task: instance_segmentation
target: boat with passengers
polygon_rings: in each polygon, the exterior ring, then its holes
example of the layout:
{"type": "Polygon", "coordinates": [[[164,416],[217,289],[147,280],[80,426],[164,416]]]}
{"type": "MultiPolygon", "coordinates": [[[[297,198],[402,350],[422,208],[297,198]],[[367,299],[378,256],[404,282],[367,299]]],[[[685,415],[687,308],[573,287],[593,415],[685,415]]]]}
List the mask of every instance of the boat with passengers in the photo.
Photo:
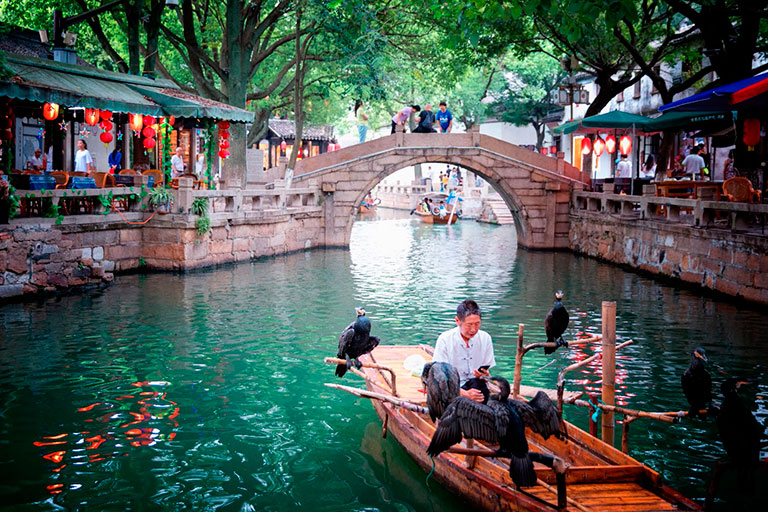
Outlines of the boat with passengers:
{"type": "Polygon", "coordinates": [[[424,223],[433,224],[454,224],[462,216],[461,203],[461,199],[454,194],[432,193],[424,195],[414,210],[412,210],[412,214],[417,215],[424,223]]]}

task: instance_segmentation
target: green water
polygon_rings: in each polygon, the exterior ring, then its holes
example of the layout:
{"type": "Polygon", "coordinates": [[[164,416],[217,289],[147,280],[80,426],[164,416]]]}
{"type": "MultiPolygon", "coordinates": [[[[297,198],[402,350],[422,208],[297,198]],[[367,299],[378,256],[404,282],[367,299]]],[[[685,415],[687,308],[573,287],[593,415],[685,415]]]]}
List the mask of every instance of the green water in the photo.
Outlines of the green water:
{"type": "MultiPolygon", "coordinates": [[[[636,342],[618,356],[618,399],[635,408],[660,411],[685,408],[678,382],[694,346],[706,347],[717,386],[725,374],[753,377],[761,384],[745,397],[754,404],[761,422],[767,417],[765,371],[768,362],[768,315],[688,292],[572,254],[527,252],[516,249],[514,228],[463,222],[456,226],[426,226],[404,218],[355,223],[350,250],[315,251],[186,275],[157,274],[119,277],[110,289],[38,303],[0,307],[0,510],[140,510],[306,510],[459,511],[469,507],[430,481],[391,437],[382,440],[379,422],[369,402],[322,386],[337,380],[321,358],[335,354],[337,334],[353,319],[355,305],[364,305],[383,343],[433,343],[440,331],[451,327],[456,303],[471,296],[484,308],[484,328],[494,337],[499,374],[512,376],[517,323],[525,323],[528,340],[543,336],[543,320],[557,288],[565,290],[571,321],[569,333],[600,332],[600,301],[617,301],[617,335],[636,342]]],[[[658,471],[677,489],[701,499],[709,471],[723,454],[713,423],[699,420],[672,426],[640,419],[631,425],[631,454],[658,471]]],[[[538,352],[525,358],[524,381],[552,388],[559,369],[594,352],[592,347],[557,352],[553,361],[538,352]]],[[[726,478],[720,510],[748,509],[766,496],[741,497],[726,478]]],[[[570,376],[567,389],[598,389],[599,377],[592,368],[570,376]]],[[[586,413],[568,407],[565,417],[586,428],[586,413]]],[[[346,384],[360,384],[353,375],[346,384]]]]}

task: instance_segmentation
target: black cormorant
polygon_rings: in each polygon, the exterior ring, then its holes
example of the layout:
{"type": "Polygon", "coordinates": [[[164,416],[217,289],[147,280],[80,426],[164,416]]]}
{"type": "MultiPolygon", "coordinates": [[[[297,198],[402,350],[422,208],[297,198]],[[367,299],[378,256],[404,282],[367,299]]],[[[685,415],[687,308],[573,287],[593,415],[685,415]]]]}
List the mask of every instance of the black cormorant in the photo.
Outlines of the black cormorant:
{"type": "Polygon", "coordinates": [[[512,399],[507,401],[516,411],[523,421],[525,425],[545,439],[553,435],[561,439],[565,437],[564,429],[561,426],[561,420],[556,406],[544,391],[540,391],[529,401],[524,401],[512,399]]]}
{"type": "Polygon", "coordinates": [[[340,334],[337,357],[346,359],[346,363],[337,365],[335,373],[337,377],[342,377],[353,364],[358,368],[362,367],[362,363],[357,359],[361,356],[372,351],[380,342],[379,338],[375,336],[370,336],[371,324],[370,320],[365,315],[365,309],[356,307],[357,319],[353,322],[340,334]]]}
{"type": "Polygon", "coordinates": [[[748,382],[735,378],[729,378],[722,383],[721,388],[723,399],[717,419],[717,425],[724,448],[738,470],[739,480],[745,489],[753,489],[755,473],[759,462],[760,444],[763,434],[763,427],[756,419],[751,411],[743,402],[738,394],[738,387],[748,382]]]}
{"type": "Polygon", "coordinates": [[[700,410],[707,408],[711,401],[712,396],[711,385],[711,377],[704,364],[708,360],[704,349],[698,346],[692,353],[690,366],[683,374],[681,378],[681,382],[684,393],[690,405],[688,416],[694,418],[698,417],[700,410]]]}
{"type": "Polygon", "coordinates": [[[440,418],[447,407],[460,393],[459,389],[460,377],[457,370],[453,366],[448,363],[442,362],[430,362],[425,365],[421,377],[423,383],[427,394],[427,403],[430,416],[433,422],[438,418],[440,418]]]}
{"type": "Polygon", "coordinates": [[[569,314],[561,302],[564,295],[562,290],[558,290],[555,295],[554,305],[545,318],[545,330],[547,338],[547,342],[556,343],[557,347],[553,348],[545,348],[545,354],[552,354],[559,346],[569,346],[562,336],[569,324],[569,314]]]}
{"type": "MultiPolygon", "coordinates": [[[[525,435],[525,425],[512,406],[501,400],[502,396],[492,395],[487,405],[460,396],[450,403],[441,417],[427,451],[430,455],[434,456],[460,442],[463,436],[468,439],[476,439],[500,444],[496,456],[510,458],[509,475],[518,487],[527,487],[535,485],[537,480],[532,461],[528,451],[528,445],[525,435]]],[[[501,378],[494,377],[489,380],[497,381],[501,378]]]]}

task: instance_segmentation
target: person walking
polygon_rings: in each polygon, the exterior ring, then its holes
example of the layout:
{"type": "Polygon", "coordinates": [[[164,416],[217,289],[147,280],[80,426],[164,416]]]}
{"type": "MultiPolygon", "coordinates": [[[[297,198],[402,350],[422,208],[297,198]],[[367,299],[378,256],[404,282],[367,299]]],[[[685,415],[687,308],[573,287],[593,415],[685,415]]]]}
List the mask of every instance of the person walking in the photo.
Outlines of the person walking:
{"type": "Polygon", "coordinates": [[[355,104],[354,111],[357,120],[357,124],[359,137],[359,142],[361,143],[365,142],[367,134],[368,128],[368,124],[369,116],[365,112],[363,108],[364,103],[360,100],[357,100],[355,104]]]}
{"type": "Polygon", "coordinates": [[[452,120],[453,118],[451,112],[447,109],[447,105],[445,101],[441,101],[439,105],[439,111],[435,115],[436,119],[439,123],[440,129],[440,133],[450,133],[452,129],[452,120]]]}
{"type": "Polygon", "coordinates": [[[392,128],[391,132],[392,134],[396,133],[397,127],[399,125],[403,126],[404,133],[406,124],[412,113],[417,113],[421,111],[421,107],[418,105],[412,105],[404,108],[397,113],[392,119],[392,128]]]}
{"type": "Polygon", "coordinates": [[[74,171],[88,173],[94,169],[93,163],[93,159],[87,148],[87,144],[85,140],[81,139],[78,142],[78,149],[75,155],[75,166],[74,171]]]}

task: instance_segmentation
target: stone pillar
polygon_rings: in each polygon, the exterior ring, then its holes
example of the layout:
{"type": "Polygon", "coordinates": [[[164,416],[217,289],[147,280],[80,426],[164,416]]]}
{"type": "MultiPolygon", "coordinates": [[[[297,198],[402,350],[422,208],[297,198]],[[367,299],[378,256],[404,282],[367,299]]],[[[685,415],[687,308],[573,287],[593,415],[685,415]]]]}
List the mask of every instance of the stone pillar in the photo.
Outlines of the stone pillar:
{"type": "Polygon", "coordinates": [[[179,189],[174,191],[174,203],[176,212],[186,214],[190,212],[193,199],[193,191],[192,193],[193,179],[190,177],[180,177],[178,181],[179,185],[179,189]]]}
{"type": "Polygon", "coordinates": [[[324,182],[321,186],[321,191],[323,199],[324,230],[323,245],[328,246],[336,245],[335,220],[335,201],[334,197],[335,187],[335,183],[324,182]]]}

